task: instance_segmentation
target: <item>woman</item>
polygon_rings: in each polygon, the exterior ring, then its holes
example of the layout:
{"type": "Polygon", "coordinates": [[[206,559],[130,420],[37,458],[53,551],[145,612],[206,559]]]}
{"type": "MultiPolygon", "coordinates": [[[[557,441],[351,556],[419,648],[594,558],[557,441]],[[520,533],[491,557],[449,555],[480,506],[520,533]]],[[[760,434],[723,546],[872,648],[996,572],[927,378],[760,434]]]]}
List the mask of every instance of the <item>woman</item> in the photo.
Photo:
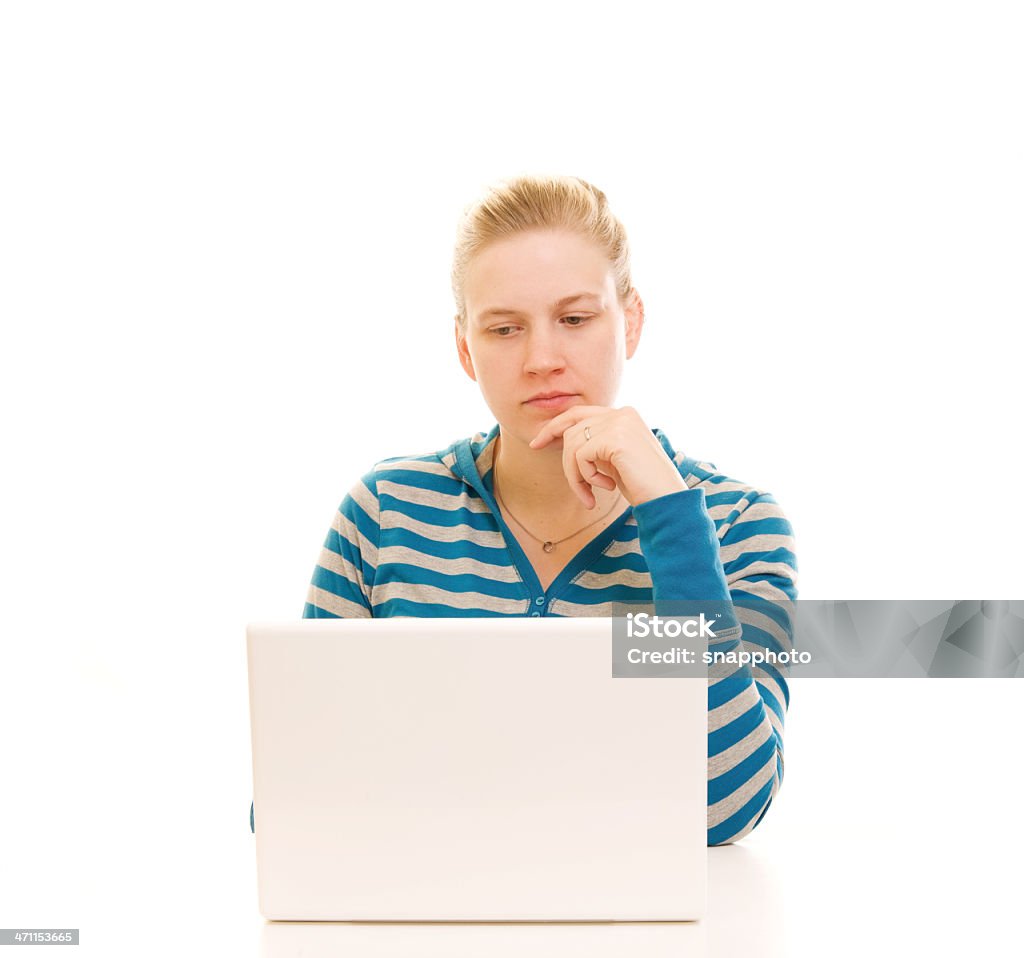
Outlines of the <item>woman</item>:
{"type": "MultiPolygon", "coordinates": [[[[613,602],[640,605],[678,599],[723,602],[751,596],[780,607],[796,598],[791,529],[772,496],[719,474],[714,467],[677,453],[663,433],[650,429],[635,409],[613,407],[624,365],[637,349],[644,322],[644,305],[631,283],[627,238],[601,191],[580,179],[523,177],[504,184],[467,212],[459,230],[452,277],[456,306],[455,336],[460,364],[479,387],[498,424],[492,430],[428,455],[382,461],[357,483],[340,507],[313,576],[304,616],[601,616],[611,614],[613,602]]],[[[784,675],[769,667],[709,682],[708,844],[730,843],[759,823],[782,783],[782,728],[789,695],[784,675]]],[[[786,615],[781,630],[744,625],[743,642],[780,649],[789,640],[786,615]]]]}

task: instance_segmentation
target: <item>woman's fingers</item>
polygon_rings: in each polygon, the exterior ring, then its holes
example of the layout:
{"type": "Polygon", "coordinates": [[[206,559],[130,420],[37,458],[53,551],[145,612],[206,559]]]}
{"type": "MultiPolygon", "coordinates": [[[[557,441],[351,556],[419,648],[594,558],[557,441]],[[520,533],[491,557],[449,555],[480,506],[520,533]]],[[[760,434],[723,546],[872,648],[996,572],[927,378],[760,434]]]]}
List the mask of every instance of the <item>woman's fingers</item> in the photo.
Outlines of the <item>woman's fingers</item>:
{"type": "Polygon", "coordinates": [[[606,413],[610,410],[606,407],[586,406],[573,406],[564,412],[553,418],[544,425],[529,444],[532,449],[540,449],[559,438],[563,438],[566,431],[579,423],[582,419],[606,413]]]}
{"type": "Polygon", "coordinates": [[[590,449],[590,443],[584,442],[576,452],[577,467],[580,474],[591,487],[597,487],[611,491],[617,489],[617,483],[614,477],[609,474],[611,470],[610,464],[597,457],[590,449]]]}
{"type": "Polygon", "coordinates": [[[594,406],[576,406],[555,417],[545,424],[530,443],[531,448],[540,449],[560,438],[562,442],[563,471],[570,486],[586,507],[591,510],[596,504],[595,488],[621,491],[619,477],[609,458],[615,451],[602,446],[602,435],[606,444],[609,439],[606,419],[615,414],[616,410],[594,406]]]}
{"type": "Polygon", "coordinates": [[[618,490],[632,506],[675,492],[685,491],[687,487],[676,465],[667,456],[658,439],[633,407],[617,409],[593,406],[576,406],[553,418],[540,429],[530,445],[537,450],[562,437],[563,470],[572,489],[589,510],[596,504],[595,489],[618,490]]]}
{"type": "Polygon", "coordinates": [[[579,438],[575,433],[575,429],[568,429],[562,434],[563,444],[563,469],[570,486],[588,509],[593,507],[596,503],[590,484],[577,456],[580,447],[579,438]]]}
{"type": "Polygon", "coordinates": [[[590,494],[588,508],[597,503],[592,491],[595,486],[612,492],[618,488],[615,471],[610,462],[601,457],[601,448],[596,437],[592,435],[590,440],[585,437],[588,426],[593,429],[593,423],[581,422],[572,431],[572,436],[568,430],[564,437],[567,449],[571,447],[575,462],[575,474],[585,483],[590,494]]]}

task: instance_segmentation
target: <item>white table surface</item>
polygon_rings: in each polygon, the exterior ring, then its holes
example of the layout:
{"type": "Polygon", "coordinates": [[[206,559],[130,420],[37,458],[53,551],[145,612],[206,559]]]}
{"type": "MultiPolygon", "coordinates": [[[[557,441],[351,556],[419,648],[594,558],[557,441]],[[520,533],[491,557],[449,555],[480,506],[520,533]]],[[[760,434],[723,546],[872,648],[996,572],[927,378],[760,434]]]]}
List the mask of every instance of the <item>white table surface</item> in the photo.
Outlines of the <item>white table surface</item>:
{"type": "Polygon", "coordinates": [[[787,733],[787,776],[780,796],[759,828],[737,845],[709,849],[709,915],[703,922],[688,924],[509,925],[266,923],[257,912],[254,839],[249,830],[244,716],[219,727],[198,716],[166,724],[125,722],[119,705],[96,699],[78,723],[66,722],[66,711],[5,737],[8,775],[0,801],[0,927],[79,927],[82,942],[71,956],[213,954],[280,956],[352,954],[361,956],[558,955],[849,955],[901,953],[1019,955],[1024,947],[1019,930],[1024,843],[1020,829],[1021,761],[1014,739],[1023,715],[1021,686],[1015,681],[863,681],[807,680],[795,686],[787,733]],[[18,764],[18,749],[49,747],[50,761],[18,764]]]}

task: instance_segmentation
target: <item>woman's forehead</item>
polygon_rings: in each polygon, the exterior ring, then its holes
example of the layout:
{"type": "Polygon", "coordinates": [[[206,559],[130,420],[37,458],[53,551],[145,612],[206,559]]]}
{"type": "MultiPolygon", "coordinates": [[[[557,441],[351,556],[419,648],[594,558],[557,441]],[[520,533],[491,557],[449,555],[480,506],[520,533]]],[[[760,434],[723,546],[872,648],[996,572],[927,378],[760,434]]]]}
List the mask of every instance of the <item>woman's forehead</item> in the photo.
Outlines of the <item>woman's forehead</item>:
{"type": "Polygon", "coordinates": [[[595,242],[576,233],[545,230],[518,234],[488,245],[469,262],[465,279],[465,295],[468,308],[474,313],[554,307],[568,304],[568,300],[589,297],[592,305],[601,306],[614,295],[614,278],[611,262],[595,242]]]}

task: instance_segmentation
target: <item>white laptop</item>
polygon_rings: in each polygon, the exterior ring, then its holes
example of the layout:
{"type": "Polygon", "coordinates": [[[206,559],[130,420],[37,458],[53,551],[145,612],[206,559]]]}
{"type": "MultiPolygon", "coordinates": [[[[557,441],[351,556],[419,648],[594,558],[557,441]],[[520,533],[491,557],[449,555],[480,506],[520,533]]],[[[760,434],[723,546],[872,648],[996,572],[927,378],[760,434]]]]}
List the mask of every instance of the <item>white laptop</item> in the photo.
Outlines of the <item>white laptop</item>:
{"type": "Polygon", "coordinates": [[[526,618],[313,620],[249,626],[248,650],[258,884],[261,914],[274,920],[405,920],[434,921],[697,920],[706,910],[706,812],[707,682],[699,678],[612,678],[611,618],[526,618]]]}

